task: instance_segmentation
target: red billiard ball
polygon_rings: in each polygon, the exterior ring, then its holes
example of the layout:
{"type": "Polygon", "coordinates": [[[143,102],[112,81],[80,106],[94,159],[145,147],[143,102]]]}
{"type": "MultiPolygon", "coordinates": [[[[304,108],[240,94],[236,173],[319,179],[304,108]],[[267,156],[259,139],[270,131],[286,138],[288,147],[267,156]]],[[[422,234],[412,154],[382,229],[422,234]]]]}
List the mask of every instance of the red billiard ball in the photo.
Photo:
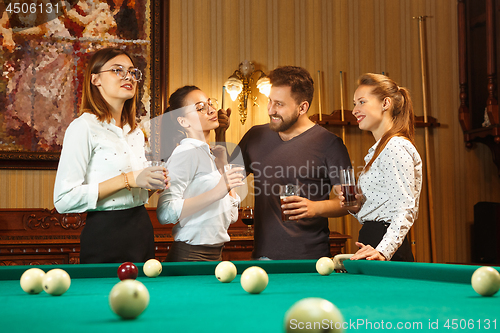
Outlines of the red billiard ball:
{"type": "Polygon", "coordinates": [[[130,262],[125,262],[118,267],[118,269],[117,273],[120,280],[130,279],[134,280],[137,278],[138,274],[138,269],[134,263],[130,262]]]}

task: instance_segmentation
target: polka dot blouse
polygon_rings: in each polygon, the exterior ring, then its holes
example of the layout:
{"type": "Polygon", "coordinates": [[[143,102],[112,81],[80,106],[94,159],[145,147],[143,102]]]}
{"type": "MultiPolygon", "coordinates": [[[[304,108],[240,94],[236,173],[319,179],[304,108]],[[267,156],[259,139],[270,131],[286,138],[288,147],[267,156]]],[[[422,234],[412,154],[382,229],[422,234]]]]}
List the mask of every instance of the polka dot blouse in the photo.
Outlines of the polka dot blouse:
{"type": "MultiPolygon", "coordinates": [[[[422,162],[419,154],[411,142],[401,137],[392,137],[367,172],[360,175],[358,182],[366,199],[360,211],[354,216],[362,223],[369,221],[384,221],[390,224],[382,240],[376,248],[381,253],[389,260],[398,249],[418,215],[419,200],[422,184],[422,162]]],[[[370,161],[379,142],[377,142],[369,151],[365,158],[365,164],[370,161]]]]}

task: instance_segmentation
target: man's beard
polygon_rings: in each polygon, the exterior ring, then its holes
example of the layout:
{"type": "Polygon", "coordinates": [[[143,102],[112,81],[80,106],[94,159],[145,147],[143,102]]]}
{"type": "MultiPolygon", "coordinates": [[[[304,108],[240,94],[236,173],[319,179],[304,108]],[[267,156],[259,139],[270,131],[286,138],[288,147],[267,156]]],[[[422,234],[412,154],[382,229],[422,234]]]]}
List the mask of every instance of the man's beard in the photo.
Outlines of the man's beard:
{"type": "Polygon", "coordinates": [[[299,112],[297,112],[297,113],[290,118],[290,119],[285,121],[282,116],[277,115],[277,114],[270,116],[270,124],[269,122],[270,129],[276,132],[284,132],[286,131],[294,125],[298,120],[299,116],[299,112]],[[278,124],[273,124],[271,117],[273,116],[281,118],[282,122],[278,124]]]}

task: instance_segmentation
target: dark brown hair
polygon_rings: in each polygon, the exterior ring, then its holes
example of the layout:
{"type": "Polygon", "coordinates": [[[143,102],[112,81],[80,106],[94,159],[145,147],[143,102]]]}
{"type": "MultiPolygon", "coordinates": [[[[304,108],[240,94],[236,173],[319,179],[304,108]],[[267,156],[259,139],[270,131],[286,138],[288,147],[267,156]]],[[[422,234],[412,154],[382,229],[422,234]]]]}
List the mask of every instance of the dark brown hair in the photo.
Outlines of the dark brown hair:
{"type": "MultiPolygon", "coordinates": [[[[92,78],[92,74],[96,74],[100,72],[103,66],[110,60],[120,55],[126,55],[130,59],[134,66],[136,66],[133,58],[124,50],[117,48],[104,48],[95,52],[92,56],[86,68],[84,78],[82,93],[82,101],[80,110],[80,114],[87,112],[96,115],[99,121],[110,121],[112,117],[111,107],[102,96],[97,87],[91,82],[92,78]]],[[[136,89],[134,97],[126,101],[125,100],[121,118],[122,123],[129,123],[132,132],[137,127],[136,118],[136,109],[138,94],[138,84],[136,84],[136,89]]]]}
{"type": "Polygon", "coordinates": [[[384,75],[370,73],[366,73],[358,79],[358,86],[367,86],[372,87],[371,94],[378,97],[381,102],[386,98],[391,98],[391,105],[388,111],[392,115],[393,126],[386,132],[382,136],[379,143],[376,148],[374,155],[365,167],[364,171],[368,171],[374,161],[385,147],[390,139],[395,136],[400,136],[405,138],[415,145],[414,138],[414,113],[411,98],[408,90],[404,87],[400,87],[391,79],[384,75]]]}
{"type": "Polygon", "coordinates": [[[161,138],[160,151],[161,159],[165,161],[169,158],[175,148],[186,135],[184,128],[177,122],[177,117],[185,113],[181,110],[188,105],[186,105],[186,98],[189,93],[196,90],[201,90],[197,87],[192,85],[187,85],[177,89],[168,99],[168,106],[161,118],[161,138]],[[179,112],[172,112],[177,111],[179,112]]]}
{"type": "Polygon", "coordinates": [[[292,96],[298,105],[299,104],[306,100],[311,108],[314,92],[314,83],[312,77],[306,69],[295,66],[283,66],[277,68],[270,72],[269,77],[270,81],[273,86],[280,87],[287,86],[291,87],[292,96]]]}

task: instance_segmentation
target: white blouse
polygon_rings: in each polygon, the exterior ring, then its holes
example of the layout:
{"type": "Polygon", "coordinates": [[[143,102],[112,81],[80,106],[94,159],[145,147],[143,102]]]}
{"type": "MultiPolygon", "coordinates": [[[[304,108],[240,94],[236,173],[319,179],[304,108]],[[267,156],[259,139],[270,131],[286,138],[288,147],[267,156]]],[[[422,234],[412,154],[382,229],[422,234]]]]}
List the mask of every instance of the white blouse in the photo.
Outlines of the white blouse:
{"type": "Polygon", "coordinates": [[[171,187],[161,193],[158,201],[157,214],[159,222],[163,224],[174,223],[173,232],[174,239],[192,245],[198,245],[219,246],[230,240],[227,230],[230,224],[237,221],[240,198],[234,198],[228,194],[224,198],[189,216],[179,220],[185,199],[196,197],[214,188],[222,176],[217,169],[215,163],[215,158],[211,153],[207,143],[191,138],[186,138],[181,141],[180,145],[176,147],[168,161],[166,166],[171,178],[171,187]]]}
{"type": "Polygon", "coordinates": [[[143,165],[146,160],[144,147],[145,141],[143,132],[138,128],[129,133],[130,125],[125,125],[123,129],[116,126],[114,119],[109,123],[99,121],[95,115],[88,113],[84,113],[79,117],[72,121],[66,130],[55,182],[54,193],[54,205],[59,213],[79,213],[88,211],[107,210],[121,210],[131,208],[145,204],[148,200],[148,191],[140,188],[132,188],[130,192],[124,188],[109,196],[98,201],[98,187],[99,183],[127,172],[143,169],[143,165]]]}
{"type": "MultiPolygon", "coordinates": [[[[366,199],[358,214],[353,214],[362,224],[366,221],[382,221],[390,223],[386,233],[376,249],[390,260],[402,243],[410,228],[418,216],[419,199],[422,185],[422,162],[419,154],[411,142],[402,137],[392,137],[380,154],[375,160],[368,171],[360,175],[358,182],[366,199]]],[[[368,153],[365,157],[365,163],[369,162],[374,154],[379,141],[370,148],[368,153]]]]}

